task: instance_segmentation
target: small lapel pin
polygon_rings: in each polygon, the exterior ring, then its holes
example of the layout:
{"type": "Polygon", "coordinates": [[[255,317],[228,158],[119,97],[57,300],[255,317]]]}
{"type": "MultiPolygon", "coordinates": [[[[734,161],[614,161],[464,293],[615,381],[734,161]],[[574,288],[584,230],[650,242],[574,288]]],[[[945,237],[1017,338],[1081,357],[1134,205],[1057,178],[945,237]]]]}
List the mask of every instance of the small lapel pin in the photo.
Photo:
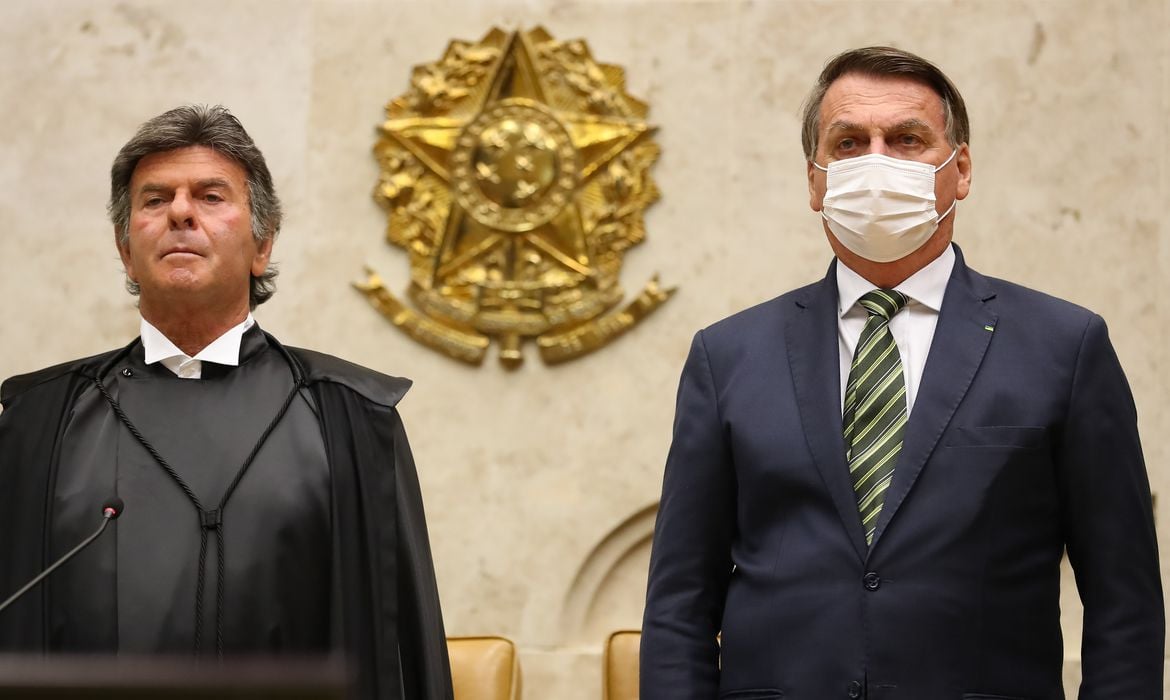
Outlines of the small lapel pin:
{"type": "Polygon", "coordinates": [[[995,328],[991,325],[984,325],[984,330],[991,332],[993,332],[995,328]]]}

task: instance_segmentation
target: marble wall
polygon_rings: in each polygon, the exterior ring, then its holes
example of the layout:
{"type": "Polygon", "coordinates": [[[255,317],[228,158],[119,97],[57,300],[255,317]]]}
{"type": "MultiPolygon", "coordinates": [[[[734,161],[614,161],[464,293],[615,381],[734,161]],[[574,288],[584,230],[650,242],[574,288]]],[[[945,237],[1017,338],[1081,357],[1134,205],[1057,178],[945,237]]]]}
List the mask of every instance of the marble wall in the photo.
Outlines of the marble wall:
{"type": "MultiPolygon", "coordinates": [[[[857,45],[889,43],[935,59],[965,92],[973,124],[974,191],[957,211],[956,237],[972,266],[1089,306],[1103,314],[1133,386],[1159,511],[1165,562],[1170,514],[1170,407],[1169,352],[1170,233],[1164,209],[1170,202],[1170,3],[1166,0],[691,0],[398,0],[207,0],[197,3],[96,0],[7,0],[0,13],[0,227],[0,375],[5,376],[124,344],[138,330],[134,302],[125,292],[104,209],[109,162],[140,121],[182,102],[225,103],[239,116],[266,154],[286,207],[286,225],[274,253],[281,270],[279,293],[257,312],[261,324],[287,342],[319,349],[417,382],[401,406],[420,469],[449,634],[502,634],[519,644],[527,698],[600,698],[600,648],[609,630],[639,626],[650,530],[668,444],[677,379],[693,333],[707,323],[821,276],[831,257],[817,218],[808,208],[798,124],[799,102],[827,56],[857,45]],[[385,102],[405,91],[411,65],[438,59],[450,38],[479,39],[490,27],[530,28],[540,24],[560,39],[585,37],[599,60],[625,66],[629,91],[649,102],[663,154],[653,173],[664,196],[647,214],[648,240],[627,254],[624,286],[634,291],[655,272],[680,291],[661,310],[609,349],[563,366],[544,367],[531,346],[524,367],[510,373],[490,359],[482,368],[465,367],[420,347],[378,316],[350,285],[369,264],[399,293],[407,286],[407,257],[383,242],[384,215],[369,196],[379,173],[370,152],[385,102]]],[[[1067,592],[1069,679],[1075,679],[1079,640],[1074,592],[1067,592]]]]}

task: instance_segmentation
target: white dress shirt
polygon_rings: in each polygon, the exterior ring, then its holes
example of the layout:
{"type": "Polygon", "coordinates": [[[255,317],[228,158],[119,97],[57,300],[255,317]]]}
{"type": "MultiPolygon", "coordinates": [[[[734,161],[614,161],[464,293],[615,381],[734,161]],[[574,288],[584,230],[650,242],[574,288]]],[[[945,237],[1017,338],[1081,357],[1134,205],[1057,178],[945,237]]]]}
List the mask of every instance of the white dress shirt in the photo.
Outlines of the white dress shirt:
{"type": "Polygon", "coordinates": [[[186,379],[201,379],[202,365],[204,361],[227,366],[238,366],[242,336],[255,322],[250,312],[244,321],[225,332],[193,357],[187,355],[162,333],[143,318],[140,324],[140,334],[144,349],[146,365],[159,362],[178,377],[186,379]]]}
{"type": "MultiPolygon", "coordinates": [[[[946,288],[955,262],[955,254],[951,245],[947,247],[941,255],[894,288],[909,298],[907,305],[894,316],[889,327],[900,353],[906,384],[907,412],[912,410],[932,341],[946,288]]],[[[855,349],[869,314],[858,302],[863,295],[877,288],[838,260],[836,267],[839,305],[838,329],[840,360],[841,403],[843,412],[845,391],[855,349]]]]}

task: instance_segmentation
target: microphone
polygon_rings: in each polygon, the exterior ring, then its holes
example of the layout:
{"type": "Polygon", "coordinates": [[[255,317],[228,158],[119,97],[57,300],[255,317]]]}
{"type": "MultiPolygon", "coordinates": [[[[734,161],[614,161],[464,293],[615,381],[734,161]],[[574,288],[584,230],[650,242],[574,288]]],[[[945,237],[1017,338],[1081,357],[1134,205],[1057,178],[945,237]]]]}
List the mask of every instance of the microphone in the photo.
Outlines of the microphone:
{"type": "Polygon", "coordinates": [[[102,512],[105,519],[101,527],[104,528],[107,521],[115,520],[121,515],[124,508],[124,503],[122,499],[117,496],[106,501],[102,506],[102,512]]]}
{"type": "Polygon", "coordinates": [[[102,505],[102,522],[96,531],[13,594],[0,605],[0,613],[34,587],[50,574],[85,548],[100,536],[110,521],[118,518],[124,510],[124,503],[121,498],[116,497],[106,500],[102,505]]]}

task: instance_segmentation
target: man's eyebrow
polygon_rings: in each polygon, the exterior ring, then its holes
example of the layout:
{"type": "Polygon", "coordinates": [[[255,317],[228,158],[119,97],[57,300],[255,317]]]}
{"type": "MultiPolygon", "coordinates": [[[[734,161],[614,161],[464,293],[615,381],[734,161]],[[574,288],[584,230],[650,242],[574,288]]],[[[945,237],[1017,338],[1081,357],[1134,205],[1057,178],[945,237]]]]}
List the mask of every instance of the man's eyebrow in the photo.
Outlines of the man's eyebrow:
{"type": "Polygon", "coordinates": [[[911,118],[898,123],[886,130],[888,131],[928,131],[933,128],[921,119],[911,118]]]}
{"type": "Polygon", "coordinates": [[[196,187],[200,189],[215,188],[222,188],[231,189],[231,184],[227,179],[215,177],[198,180],[195,183],[196,187]]]}
{"type": "Polygon", "coordinates": [[[828,132],[841,131],[861,131],[863,130],[860,124],[838,120],[830,124],[827,130],[828,132]]]}
{"type": "MultiPolygon", "coordinates": [[[[928,131],[932,129],[931,125],[920,119],[914,118],[910,118],[887,127],[883,127],[883,132],[912,131],[928,131]]],[[[865,131],[866,129],[859,124],[852,122],[842,121],[838,120],[830,124],[828,128],[828,132],[852,132],[865,131]]]]}
{"type": "Polygon", "coordinates": [[[138,189],[136,194],[166,192],[169,188],[163,184],[146,182],[142,184],[138,189]]]}
{"type": "MultiPolygon", "coordinates": [[[[197,180],[194,184],[197,189],[220,188],[231,189],[231,184],[226,178],[214,177],[197,180]]],[[[137,189],[136,193],[141,194],[165,192],[171,191],[174,187],[160,183],[145,182],[137,189]]]]}

